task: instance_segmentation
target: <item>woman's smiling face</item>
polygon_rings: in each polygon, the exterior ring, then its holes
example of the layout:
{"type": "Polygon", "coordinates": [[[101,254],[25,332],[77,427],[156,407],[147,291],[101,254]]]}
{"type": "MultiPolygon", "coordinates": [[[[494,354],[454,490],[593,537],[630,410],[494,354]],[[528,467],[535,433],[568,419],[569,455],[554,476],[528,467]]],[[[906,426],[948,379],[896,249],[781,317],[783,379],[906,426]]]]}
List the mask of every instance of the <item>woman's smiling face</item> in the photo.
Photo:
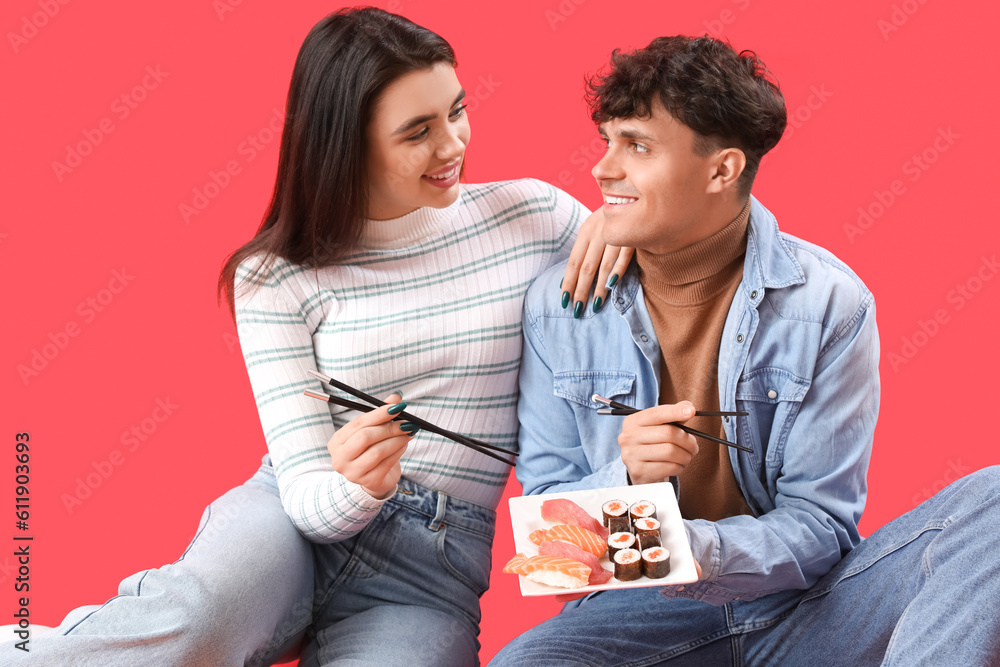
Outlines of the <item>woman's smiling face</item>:
{"type": "Polygon", "coordinates": [[[376,103],[367,129],[368,153],[369,203],[366,218],[376,220],[385,220],[399,217],[422,207],[444,208],[455,202],[459,194],[459,177],[471,131],[463,102],[465,95],[451,64],[440,63],[430,68],[407,73],[387,86],[376,103]]]}

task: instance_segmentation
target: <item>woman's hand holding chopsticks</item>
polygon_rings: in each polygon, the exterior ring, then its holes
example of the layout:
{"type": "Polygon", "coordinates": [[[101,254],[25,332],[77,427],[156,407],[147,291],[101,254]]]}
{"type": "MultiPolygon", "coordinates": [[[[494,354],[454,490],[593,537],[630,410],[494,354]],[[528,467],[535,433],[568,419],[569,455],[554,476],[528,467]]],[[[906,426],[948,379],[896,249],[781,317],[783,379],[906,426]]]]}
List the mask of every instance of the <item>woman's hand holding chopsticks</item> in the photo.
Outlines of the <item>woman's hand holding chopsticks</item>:
{"type": "Polygon", "coordinates": [[[351,420],[336,432],[327,445],[331,458],[333,468],[347,479],[363,487],[372,497],[380,499],[392,492],[401,476],[400,460],[412,436],[419,428],[408,422],[393,421],[396,414],[406,408],[399,394],[392,394],[386,401],[386,405],[360,415],[351,420]]]}
{"type": "Polygon", "coordinates": [[[661,482],[672,476],[677,476],[698,452],[699,448],[695,437],[669,422],[684,422],[695,415],[695,408],[688,400],[672,405],[660,405],[636,412],[624,418],[621,433],[618,439],[622,460],[633,484],[661,482]]]}

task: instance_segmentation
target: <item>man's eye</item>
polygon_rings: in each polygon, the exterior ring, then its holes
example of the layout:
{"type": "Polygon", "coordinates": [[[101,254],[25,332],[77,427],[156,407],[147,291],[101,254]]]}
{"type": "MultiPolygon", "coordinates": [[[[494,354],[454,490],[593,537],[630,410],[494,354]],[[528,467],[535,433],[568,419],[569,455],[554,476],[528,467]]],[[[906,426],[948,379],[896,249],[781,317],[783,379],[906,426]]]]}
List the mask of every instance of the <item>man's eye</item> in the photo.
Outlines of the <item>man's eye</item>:
{"type": "Polygon", "coordinates": [[[648,153],[649,149],[643,145],[638,143],[633,143],[632,145],[635,151],[639,153],[648,153]]]}

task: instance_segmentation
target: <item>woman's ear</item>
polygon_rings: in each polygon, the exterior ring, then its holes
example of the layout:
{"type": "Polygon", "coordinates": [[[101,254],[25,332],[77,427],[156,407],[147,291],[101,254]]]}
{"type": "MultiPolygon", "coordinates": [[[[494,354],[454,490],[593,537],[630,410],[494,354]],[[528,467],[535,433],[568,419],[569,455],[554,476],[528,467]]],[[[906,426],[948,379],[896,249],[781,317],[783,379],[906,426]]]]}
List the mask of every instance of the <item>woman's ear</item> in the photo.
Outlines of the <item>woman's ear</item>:
{"type": "Polygon", "coordinates": [[[742,150],[735,148],[726,148],[717,152],[713,160],[713,168],[706,192],[714,194],[722,193],[729,188],[736,187],[740,177],[746,165],[746,157],[742,150]]]}

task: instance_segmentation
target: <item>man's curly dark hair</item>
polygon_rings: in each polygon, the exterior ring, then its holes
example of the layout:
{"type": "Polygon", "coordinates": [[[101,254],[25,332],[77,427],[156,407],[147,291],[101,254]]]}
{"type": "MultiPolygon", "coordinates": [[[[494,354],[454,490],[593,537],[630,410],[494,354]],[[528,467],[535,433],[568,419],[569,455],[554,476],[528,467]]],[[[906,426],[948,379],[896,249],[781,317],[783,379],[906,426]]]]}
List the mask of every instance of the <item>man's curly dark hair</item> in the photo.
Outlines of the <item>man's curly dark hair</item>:
{"type": "Polygon", "coordinates": [[[736,147],[746,155],[746,165],[740,179],[740,194],[745,197],[749,195],[761,158],[777,144],[785,129],[787,120],[783,95],[761,60],[751,51],[736,52],[729,44],[709,37],[668,36],[656,38],[647,47],[629,52],[613,51],[608,72],[596,75],[587,82],[587,99],[594,122],[599,124],[611,119],[650,118],[655,96],[669,113],[696,133],[695,152],[702,157],[721,148],[736,147]]]}

